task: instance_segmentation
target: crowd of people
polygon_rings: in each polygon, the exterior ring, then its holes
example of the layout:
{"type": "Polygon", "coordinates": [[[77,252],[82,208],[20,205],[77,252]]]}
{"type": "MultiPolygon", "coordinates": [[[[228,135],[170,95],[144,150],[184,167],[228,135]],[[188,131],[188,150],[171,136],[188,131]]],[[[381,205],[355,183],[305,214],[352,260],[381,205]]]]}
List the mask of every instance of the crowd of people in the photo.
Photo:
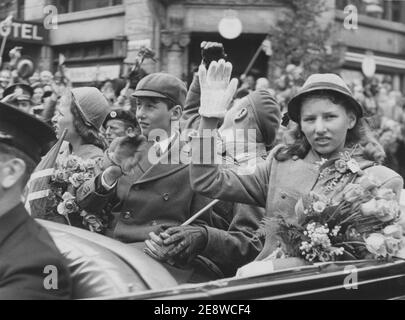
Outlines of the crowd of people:
{"type": "Polygon", "coordinates": [[[232,65],[226,61],[223,44],[202,42],[202,62],[188,89],[183,81],[168,73],[154,73],[147,75],[139,68],[133,71],[132,78],[107,81],[98,88],[89,86],[73,88],[63,72],[63,65],[54,76],[47,70],[23,80],[10,62],[1,72],[2,101],[0,109],[0,205],[0,222],[12,236],[4,244],[0,241],[0,253],[6,245],[10,252],[20,252],[9,259],[0,259],[0,298],[45,297],[51,293],[43,289],[39,271],[27,274],[26,263],[35,270],[49,261],[61,266],[64,271],[56,297],[67,298],[71,290],[66,263],[57,251],[48,235],[26,213],[21,203],[21,195],[27,202],[31,216],[89,229],[142,249],[145,253],[159,261],[186,283],[225,277],[251,275],[263,268],[268,271],[302,265],[309,262],[290,253],[287,244],[271,229],[261,232],[270,218],[279,216],[291,224],[298,224],[296,206],[303,206],[304,196],[316,191],[333,203],[341,201],[346,185],[360,181],[362,176],[372,174],[381,188],[391,190],[392,200],[398,202],[403,184],[396,155],[401,152],[404,125],[402,94],[393,91],[390,80],[347,84],[336,74],[315,74],[306,79],[301,78],[302,70],[299,66],[289,65],[282,76],[272,84],[267,78],[256,79],[250,75],[231,80],[232,65]],[[49,163],[58,171],[50,173],[48,178],[54,197],[31,198],[44,176],[37,173],[49,168],[49,163]],[[23,259],[32,247],[49,244],[35,260],[23,259]],[[201,264],[210,264],[209,272],[201,275],[201,264]],[[23,220],[24,224],[17,232],[13,228],[23,220]],[[346,156],[342,168],[335,164],[342,163],[342,153],[346,156]],[[203,215],[193,216],[204,208],[203,215]]]}

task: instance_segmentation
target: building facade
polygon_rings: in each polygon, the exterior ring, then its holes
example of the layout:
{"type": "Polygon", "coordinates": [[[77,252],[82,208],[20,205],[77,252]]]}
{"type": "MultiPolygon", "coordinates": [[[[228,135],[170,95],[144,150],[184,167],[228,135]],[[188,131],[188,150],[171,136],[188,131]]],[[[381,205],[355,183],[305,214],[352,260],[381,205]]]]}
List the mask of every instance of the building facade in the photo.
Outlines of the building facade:
{"type": "MultiPolygon", "coordinates": [[[[17,27],[16,37],[8,40],[3,59],[7,59],[6,53],[13,45],[22,45],[24,49],[23,54],[31,55],[37,62],[39,69],[55,70],[59,53],[63,54],[73,82],[78,84],[122,76],[133,61],[139,48],[144,45],[156,50],[158,61],[154,63],[149,61],[143,66],[147,72],[166,71],[187,80],[195,67],[200,63],[200,42],[204,40],[223,42],[234,66],[235,75],[242,74],[270,29],[286,8],[282,0],[65,0],[4,0],[9,5],[0,7],[0,17],[4,19],[9,12],[13,13],[18,23],[29,25],[17,27]],[[219,22],[229,13],[229,8],[241,23],[242,33],[236,38],[231,40],[223,38],[218,31],[219,22]],[[56,19],[50,28],[44,27],[44,19],[50,19],[51,5],[57,9],[56,19]]],[[[338,41],[344,45],[344,64],[342,68],[342,75],[347,78],[361,78],[362,63],[368,51],[372,51],[378,76],[391,75],[396,89],[405,89],[405,2],[393,0],[325,0],[329,9],[320,20],[321,25],[334,22],[337,28],[333,41],[338,41]],[[358,9],[358,29],[349,29],[344,26],[348,14],[345,10],[348,4],[354,4],[358,9]]],[[[268,56],[260,51],[254,66],[258,76],[266,76],[268,72],[268,56]]]]}

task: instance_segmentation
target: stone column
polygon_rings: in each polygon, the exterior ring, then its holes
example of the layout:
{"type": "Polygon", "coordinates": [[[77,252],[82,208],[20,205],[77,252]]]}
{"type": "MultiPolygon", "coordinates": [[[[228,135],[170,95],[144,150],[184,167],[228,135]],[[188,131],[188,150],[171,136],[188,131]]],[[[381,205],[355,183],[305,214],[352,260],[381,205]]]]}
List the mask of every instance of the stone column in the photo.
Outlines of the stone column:
{"type": "MultiPolygon", "coordinates": [[[[137,54],[141,46],[152,47],[150,48],[155,49],[153,45],[153,15],[148,4],[148,0],[124,0],[123,4],[125,8],[125,34],[128,40],[127,49],[127,55],[125,62],[130,64],[134,62],[137,54]]],[[[148,60],[141,66],[148,73],[154,72],[154,63],[148,60]]]]}
{"type": "Polygon", "coordinates": [[[167,64],[166,68],[167,72],[181,79],[182,79],[185,73],[184,67],[185,61],[188,57],[186,55],[185,49],[188,45],[190,41],[190,36],[188,33],[172,31],[164,30],[161,34],[161,41],[163,45],[166,52],[167,58],[167,64]]]}

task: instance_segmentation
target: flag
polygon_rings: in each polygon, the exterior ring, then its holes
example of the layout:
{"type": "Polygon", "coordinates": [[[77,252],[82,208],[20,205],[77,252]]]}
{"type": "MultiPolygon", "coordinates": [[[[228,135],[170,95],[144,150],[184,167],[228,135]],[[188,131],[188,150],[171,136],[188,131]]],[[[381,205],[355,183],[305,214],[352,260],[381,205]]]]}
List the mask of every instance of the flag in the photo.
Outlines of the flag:
{"type": "Polygon", "coordinates": [[[25,202],[25,206],[28,212],[34,217],[39,217],[44,213],[46,201],[50,191],[49,186],[50,179],[54,173],[54,169],[57,158],[65,138],[67,131],[66,129],[57,142],[43,158],[40,162],[31,176],[29,181],[27,185],[28,189],[27,197],[25,202]]]}
{"type": "Polygon", "coordinates": [[[269,37],[266,37],[262,43],[262,49],[265,53],[267,56],[271,56],[273,54],[271,41],[270,41],[269,37]]]}

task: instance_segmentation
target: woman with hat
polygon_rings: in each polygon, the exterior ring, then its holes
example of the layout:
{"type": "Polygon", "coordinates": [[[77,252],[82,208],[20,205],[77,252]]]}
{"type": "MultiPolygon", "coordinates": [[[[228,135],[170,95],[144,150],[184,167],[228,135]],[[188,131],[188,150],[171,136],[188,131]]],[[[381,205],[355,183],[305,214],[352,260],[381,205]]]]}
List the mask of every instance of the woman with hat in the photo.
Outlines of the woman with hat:
{"type": "Polygon", "coordinates": [[[103,156],[103,151],[106,147],[106,143],[100,134],[100,129],[106,117],[109,113],[110,109],[107,101],[99,90],[93,87],[82,87],[80,88],[75,88],[69,91],[62,97],[52,121],[53,125],[58,136],[60,136],[65,129],[67,129],[67,134],[65,140],[69,142],[71,152],[85,160],[90,159],[95,159],[103,156]]]}
{"type": "MultiPolygon", "coordinates": [[[[369,133],[362,118],[362,108],[352,96],[350,91],[340,77],[334,74],[315,74],[309,77],[301,89],[288,104],[288,115],[296,124],[288,145],[279,145],[273,149],[264,163],[257,166],[253,174],[238,174],[236,170],[220,167],[212,162],[207,165],[207,159],[202,156],[211,150],[200,150],[208,146],[214,148],[214,138],[207,134],[207,129],[215,129],[221,115],[226,110],[228,98],[233,95],[232,82],[229,84],[231,64],[220,62],[206,70],[204,66],[200,66],[201,100],[200,114],[204,117],[200,123],[199,135],[192,139],[192,148],[201,152],[192,152],[193,159],[190,168],[192,188],[206,196],[227,201],[235,201],[265,207],[267,217],[282,216],[287,223],[298,223],[295,208],[300,199],[311,191],[321,192],[331,199],[338,202],[343,195],[335,190],[349,181],[344,173],[335,183],[334,187],[326,190],[327,181],[334,178],[335,161],[340,159],[341,153],[347,151],[365,172],[373,175],[380,185],[393,190],[398,201],[404,181],[398,174],[380,164],[384,154],[382,148],[369,133]],[[326,166],[330,166],[330,175],[320,176],[320,173],[326,166]]],[[[266,241],[264,249],[257,259],[264,259],[276,249],[279,243],[272,233],[266,241]]],[[[275,260],[271,267],[275,269],[295,266],[303,262],[297,258],[275,260]]],[[[254,264],[245,274],[258,269],[258,265],[254,264]]]]}

